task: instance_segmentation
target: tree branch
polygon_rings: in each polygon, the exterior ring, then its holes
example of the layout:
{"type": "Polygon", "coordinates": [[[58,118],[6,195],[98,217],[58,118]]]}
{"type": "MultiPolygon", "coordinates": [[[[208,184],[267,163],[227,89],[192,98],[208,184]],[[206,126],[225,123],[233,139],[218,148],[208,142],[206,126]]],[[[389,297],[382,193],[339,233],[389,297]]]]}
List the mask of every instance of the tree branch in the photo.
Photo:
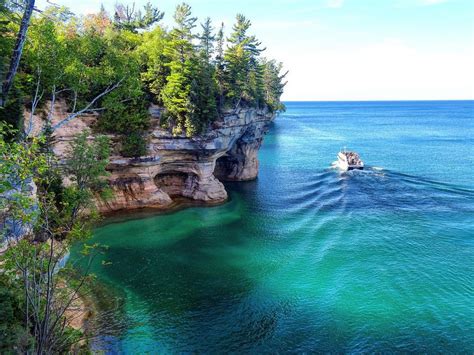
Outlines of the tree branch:
{"type": "Polygon", "coordinates": [[[33,119],[34,113],[44,93],[44,89],[39,95],[39,91],[41,79],[41,71],[38,67],[38,79],[35,92],[35,95],[32,102],[32,106],[31,110],[29,123],[27,132],[25,133],[25,137],[28,137],[31,133],[33,129],[33,119]]]}
{"type": "Polygon", "coordinates": [[[0,100],[0,106],[4,107],[6,104],[7,97],[10,90],[13,84],[13,81],[18,69],[23,50],[24,45],[26,41],[26,35],[34,8],[35,0],[27,0],[22,19],[20,27],[10,63],[9,69],[7,73],[6,78],[2,86],[2,90],[0,100]]]}
{"type": "Polygon", "coordinates": [[[124,79],[123,78],[113,85],[110,86],[106,88],[103,92],[98,95],[91,101],[82,109],[78,111],[71,114],[64,119],[52,126],[52,129],[55,130],[63,126],[78,116],[87,113],[95,112],[101,109],[93,109],[92,106],[101,98],[114,90],[119,87],[124,79]]]}

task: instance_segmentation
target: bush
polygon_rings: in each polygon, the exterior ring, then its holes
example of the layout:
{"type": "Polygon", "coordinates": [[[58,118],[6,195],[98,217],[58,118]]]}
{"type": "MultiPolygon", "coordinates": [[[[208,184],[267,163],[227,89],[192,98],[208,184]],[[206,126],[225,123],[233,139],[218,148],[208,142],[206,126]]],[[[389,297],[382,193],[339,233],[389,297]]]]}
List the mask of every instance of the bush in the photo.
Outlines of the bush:
{"type": "Polygon", "coordinates": [[[123,156],[128,157],[138,157],[146,155],[147,151],[147,143],[144,137],[143,132],[137,131],[133,131],[128,134],[124,135],[122,139],[122,148],[121,152],[123,156]]]}
{"type": "Polygon", "coordinates": [[[20,309],[20,298],[19,291],[16,293],[12,286],[8,284],[7,280],[5,276],[1,276],[0,279],[0,354],[19,353],[27,352],[32,343],[32,338],[22,326],[22,313],[20,309]]]}
{"type": "MultiPolygon", "coordinates": [[[[8,97],[5,107],[0,107],[0,121],[5,123],[11,126],[19,133],[23,132],[23,101],[21,93],[15,86],[13,86],[8,97]]],[[[16,138],[11,134],[6,137],[8,140],[16,138]]]]}

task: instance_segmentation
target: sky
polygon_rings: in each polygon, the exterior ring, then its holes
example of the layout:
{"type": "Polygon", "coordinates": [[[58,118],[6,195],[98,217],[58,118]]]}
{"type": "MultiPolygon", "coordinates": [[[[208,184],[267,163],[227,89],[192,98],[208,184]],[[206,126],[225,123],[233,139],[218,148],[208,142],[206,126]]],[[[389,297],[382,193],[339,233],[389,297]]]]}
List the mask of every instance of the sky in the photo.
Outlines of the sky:
{"type": "MultiPolygon", "coordinates": [[[[474,99],[474,0],[186,0],[192,6],[194,15],[202,20],[209,15],[216,25],[224,21],[228,34],[231,29],[236,13],[242,13],[252,21],[252,31],[267,48],[264,55],[284,63],[285,69],[289,71],[283,100],[293,101],[378,100],[431,100],[474,99]]],[[[112,10],[116,0],[91,1],[85,0],[50,0],[57,4],[67,6],[78,15],[96,12],[102,2],[107,10],[112,10]]],[[[164,25],[172,27],[172,15],[178,0],[151,0],[152,4],[165,12],[164,25]]],[[[38,9],[44,8],[48,0],[37,0],[38,9]]],[[[142,6],[147,0],[135,0],[136,6],[142,6]]],[[[131,4],[134,0],[120,0],[131,4]]]]}

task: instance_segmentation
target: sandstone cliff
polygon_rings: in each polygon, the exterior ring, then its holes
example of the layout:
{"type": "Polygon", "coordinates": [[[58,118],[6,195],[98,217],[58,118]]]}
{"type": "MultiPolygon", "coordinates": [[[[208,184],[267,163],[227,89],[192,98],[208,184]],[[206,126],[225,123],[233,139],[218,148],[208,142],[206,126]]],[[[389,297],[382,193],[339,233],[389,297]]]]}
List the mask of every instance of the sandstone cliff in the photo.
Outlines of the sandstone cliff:
{"type": "MultiPolygon", "coordinates": [[[[115,136],[110,136],[115,143],[115,152],[111,157],[108,169],[111,173],[109,180],[114,193],[112,198],[106,201],[98,201],[99,209],[104,213],[121,210],[144,208],[169,208],[184,199],[211,204],[223,203],[227,198],[227,193],[221,181],[241,181],[255,179],[258,173],[258,161],[257,154],[269,125],[275,115],[265,110],[243,109],[225,112],[223,116],[208,133],[195,138],[175,137],[159,126],[159,108],[150,108],[152,125],[148,133],[148,155],[140,158],[126,158],[118,154],[119,144],[115,136]]],[[[93,125],[95,120],[93,115],[74,120],[55,132],[56,140],[55,151],[58,156],[62,156],[75,135],[93,125]]],[[[65,105],[58,104],[54,108],[53,122],[66,116],[65,105]]]]}

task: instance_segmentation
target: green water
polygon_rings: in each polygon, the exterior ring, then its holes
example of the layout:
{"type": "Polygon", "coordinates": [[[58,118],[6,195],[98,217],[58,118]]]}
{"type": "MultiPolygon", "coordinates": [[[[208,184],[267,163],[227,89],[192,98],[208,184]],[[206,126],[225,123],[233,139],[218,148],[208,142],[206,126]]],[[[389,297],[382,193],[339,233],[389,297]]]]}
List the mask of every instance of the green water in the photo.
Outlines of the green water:
{"type": "MultiPolygon", "coordinates": [[[[231,199],[225,205],[209,208],[190,208],[177,212],[108,224],[96,230],[93,241],[109,246],[91,267],[99,280],[124,300],[123,305],[99,316],[100,336],[94,341],[93,348],[111,353],[242,352],[429,352],[472,353],[474,345],[474,187],[472,176],[474,137],[474,102],[400,102],[396,103],[289,103],[287,112],[276,121],[262,148],[259,180],[253,182],[227,184],[231,199]],[[359,151],[369,167],[366,171],[343,174],[328,168],[340,147],[346,145],[359,151]],[[111,261],[111,265],[103,266],[101,261],[111,261]]],[[[71,260],[79,260],[75,249],[71,260]]]]}

